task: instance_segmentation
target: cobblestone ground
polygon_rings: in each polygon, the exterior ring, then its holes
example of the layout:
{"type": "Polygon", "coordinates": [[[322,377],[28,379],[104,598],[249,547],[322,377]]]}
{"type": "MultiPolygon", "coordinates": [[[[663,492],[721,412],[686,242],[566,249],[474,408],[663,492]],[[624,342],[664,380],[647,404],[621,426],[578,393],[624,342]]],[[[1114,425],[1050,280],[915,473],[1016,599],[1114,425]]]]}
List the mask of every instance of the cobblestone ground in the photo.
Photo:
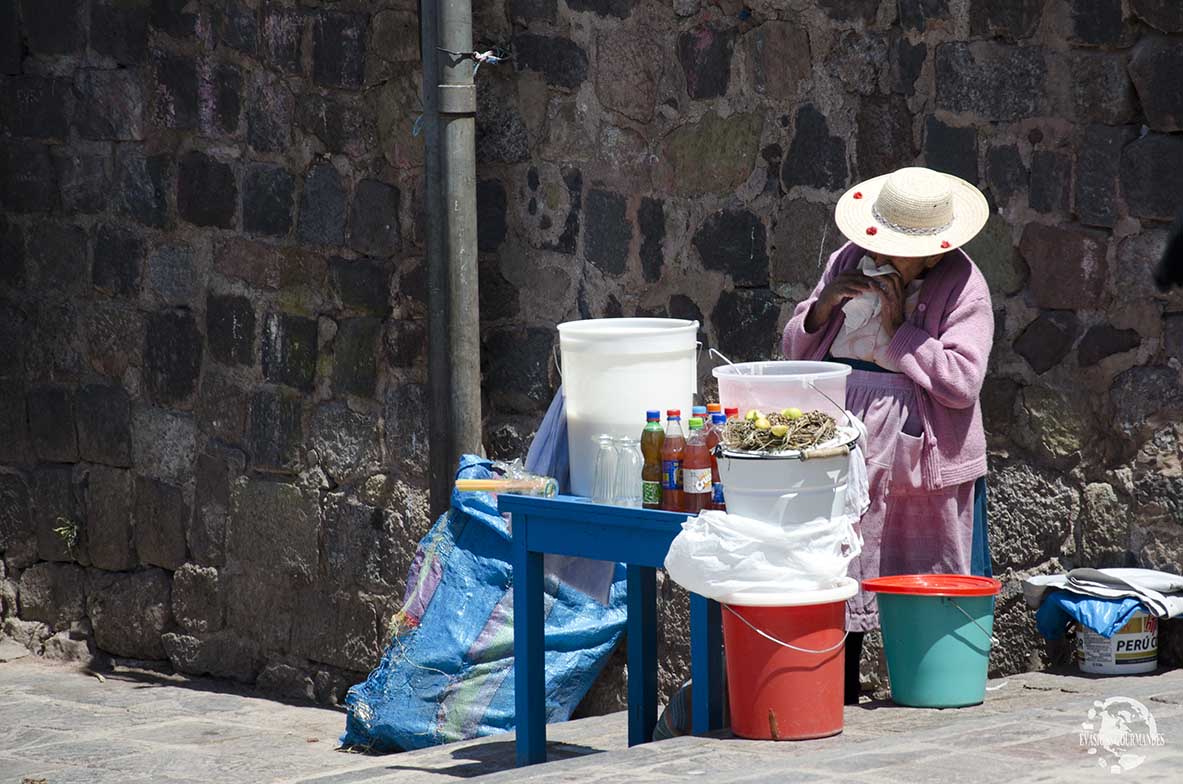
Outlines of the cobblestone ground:
{"type": "Polygon", "coordinates": [[[551,726],[550,764],[514,771],[512,735],[398,755],[368,756],[334,750],[345,716],[337,710],[275,702],[218,682],[118,670],[101,680],[93,675],[28,659],[0,664],[0,781],[28,784],[179,782],[314,782],[328,784],[403,782],[444,782],[451,778],[478,778],[483,782],[579,782],[583,784],[685,781],[734,782],[784,781],[903,782],[999,781],[1080,782],[1122,780],[1096,764],[1107,752],[1091,753],[1079,734],[1095,701],[1119,696],[1136,699],[1153,715],[1162,746],[1126,750],[1146,759],[1123,775],[1141,782],[1177,782],[1183,774],[1183,669],[1135,678],[1096,678],[1032,673],[993,683],[985,705],[948,711],[906,709],[879,702],[846,709],[846,732],[832,739],[798,743],[763,743],[729,738],[682,738],[626,750],[624,713],[551,726]]]}

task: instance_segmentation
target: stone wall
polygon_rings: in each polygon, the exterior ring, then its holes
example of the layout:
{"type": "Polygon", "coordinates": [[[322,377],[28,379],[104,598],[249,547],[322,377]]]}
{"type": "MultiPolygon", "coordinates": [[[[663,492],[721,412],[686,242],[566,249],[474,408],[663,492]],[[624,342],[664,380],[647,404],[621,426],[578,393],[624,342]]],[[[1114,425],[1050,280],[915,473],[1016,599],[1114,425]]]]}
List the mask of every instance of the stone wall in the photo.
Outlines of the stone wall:
{"type": "MultiPolygon", "coordinates": [[[[252,0],[4,0],[0,5],[2,360],[0,364],[0,603],[7,632],[52,655],[78,655],[90,647],[330,699],[376,659],[412,548],[427,525],[421,466],[425,459],[420,141],[412,136],[420,81],[413,1],[267,2],[252,0]]],[[[854,181],[917,161],[978,182],[996,210],[970,251],[990,280],[997,317],[996,343],[983,401],[992,450],[991,519],[996,571],[1007,585],[999,606],[1000,672],[1040,665],[1043,649],[1017,593],[1021,576],[1078,564],[1178,567],[1183,557],[1182,427],[1183,294],[1158,295],[1148,282],[1183,175],[1183,11],[1167,0],[791,0],[779,1],[477,0],[477,42],[513,45],[512,64],[480,68],[478,134],[482,328],[488,449],[495,455],[521,455],[558,381],[551,359],[557,321],[583,316],[662,315],[700,319],[703,342],[736,359],[775,356],[779,329],[839,241],[829,217],[835,198],[854,181]]],[[[663,689],[687,676],[685,597],[664,581],[663,689]]],[[[618,678],[607,678],[584,709],[619,706],[618,678]]]]}
{"type": "Polygon", "coordinates": [[[254,0],[4,0],[0,5],[0,181],[2,257],[0,400],[0,600],[6,633],[51,656],[82,657],[95,650],[120,657],[170,661],[178,670],[252,680],[287,693],[334,701],[378,660],[415,545],[427,528],[423,340],[426,303],[416,206],[422,186],[419,149],[410,132],[419,89],[416,3],[261,3],[254,0]]]}

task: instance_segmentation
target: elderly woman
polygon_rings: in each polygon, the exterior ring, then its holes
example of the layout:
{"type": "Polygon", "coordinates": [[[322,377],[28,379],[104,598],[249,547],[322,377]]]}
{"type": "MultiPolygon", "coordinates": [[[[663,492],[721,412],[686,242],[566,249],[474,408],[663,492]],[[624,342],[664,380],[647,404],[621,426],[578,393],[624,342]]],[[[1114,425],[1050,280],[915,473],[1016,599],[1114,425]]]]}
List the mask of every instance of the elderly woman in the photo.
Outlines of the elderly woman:
{"type": "MultiPolygon", "coordinates": [[[[869,434],[865,447],[872,503],[860,522],[865,547],[848,574],[859,580],[896,574],[927,573],[990,574],[985,522],[986,447],[979,398],[992,343],[994,322],[989,291],[982,274],[960,247],[976,235],[988,218],[987,201],[974,186],[955,177],[923,168],[907,168],[860,183],[841,197],[835,211],[836,224],[849,242],[832,255],[811,296],[799,304],[783,333],[783,353],[789,359],[828,360],[851,365],[845,406],[864,421],[869,434]]],[[[846,703],[857,704],[863,633],[879,627],[875,595],[864,591],[849,601],[847,611],[846,703]]]]}

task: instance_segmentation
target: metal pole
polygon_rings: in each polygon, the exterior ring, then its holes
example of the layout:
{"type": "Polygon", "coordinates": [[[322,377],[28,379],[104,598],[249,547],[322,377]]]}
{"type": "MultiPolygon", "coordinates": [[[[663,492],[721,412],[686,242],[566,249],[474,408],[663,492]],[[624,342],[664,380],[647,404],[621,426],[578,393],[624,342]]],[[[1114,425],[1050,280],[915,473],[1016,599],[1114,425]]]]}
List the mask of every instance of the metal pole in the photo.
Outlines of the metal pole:
{"type": "Polygon", "coordinates": [[[476,104],[472,60],[459,60],[437,51],[438,46],[455,52],[472,50],[471,0],[420,0],[421,46],[424,68],[424,103],[426,116],[425,185],[428,213],[427,240],[428,247],[430,434],[431,503],[434,515],[446,511],[455,467],[461,453],[482,453],[478,284],[476,233],[475,118],[476,104]]]}

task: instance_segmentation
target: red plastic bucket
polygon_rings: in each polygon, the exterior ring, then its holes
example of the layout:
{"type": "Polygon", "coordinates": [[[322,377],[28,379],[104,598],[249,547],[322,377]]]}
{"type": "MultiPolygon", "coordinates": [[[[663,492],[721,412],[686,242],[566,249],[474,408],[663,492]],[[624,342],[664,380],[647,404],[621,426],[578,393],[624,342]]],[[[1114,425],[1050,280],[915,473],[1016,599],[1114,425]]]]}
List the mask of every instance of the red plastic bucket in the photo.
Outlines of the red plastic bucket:
{"type": "MultiPolygon", "coordinates": [[[[766,606],[742,603],[743,596],[726,597],[722,614],[732,732],[738,737],[763,740],[803,740],[833,736],[843,730],[845,638],[845,601],[859,589],[856,581],[848,578],[839,588],[786,594],[766,606]]],[[[762,597],[746,601],[774,601],[762,597]]]]}

